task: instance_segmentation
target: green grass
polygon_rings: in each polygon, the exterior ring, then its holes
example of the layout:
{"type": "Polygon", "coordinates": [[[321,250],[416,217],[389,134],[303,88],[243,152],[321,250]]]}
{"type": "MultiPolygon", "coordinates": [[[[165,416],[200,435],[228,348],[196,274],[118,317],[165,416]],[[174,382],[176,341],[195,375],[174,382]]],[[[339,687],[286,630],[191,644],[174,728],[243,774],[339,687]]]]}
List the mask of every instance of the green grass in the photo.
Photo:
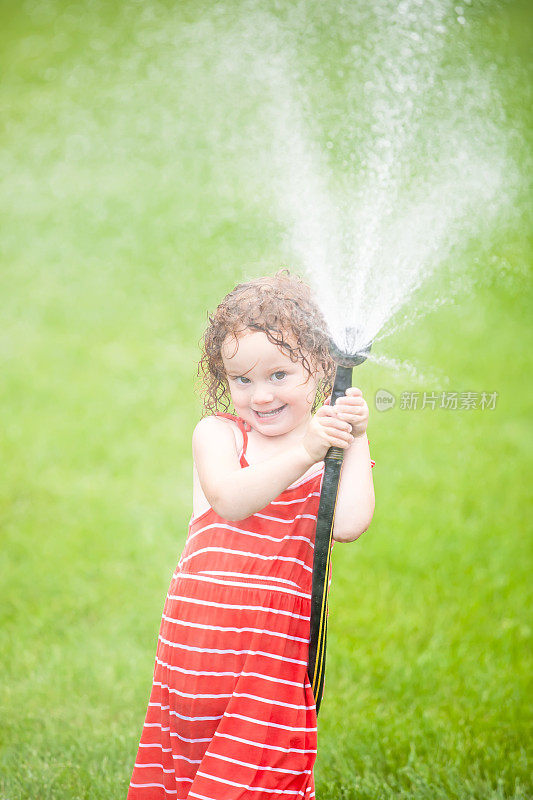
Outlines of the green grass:
{"type": "MultiPolygon", "coordinates": [[[[1,595],[0,800],[124,798],[147,704],[160,614],[168,582],[185,540],[191,505],[191,433],[200,412],[194,389],[199,340],[208,311],[244,273],[274,272],[285,259],[277,225],[251,193],[233,152],[228,166],[214,145],[207,110],[194,104],[216,92],[191,80],[208,62],[194,63],[183,80],[171,77],[188,25],[203,19],[195,4],[5,4],[2,156],[1,331],[1,595]]],[[[376,391],[498,391],[494,411],[372,410],[370,433],[378,507],[370,530],[356,544],[335,546],[325,699],[320,713],[316,796],[321,800],[387,798],[496,800],[533,798],[527,749],[531,736],[531,473],[531,298],[527,220],[518,218],[493,242],[473,242],[463,256],[466,273],[476,253],[505,262],[508,268],[451,306],[440,308],[387,342],[387,351],[439,374],[424,382],[368,362],[355,373],[371,405],[376,391]]],[[[526,52],[522,10],[510,3],[501,40],[497,39],[503,6],[493,2],[491,43],[520,61],[526,52]]],[[[522,112],[524,85],[505,99],[513,125],[522,112]]]]}

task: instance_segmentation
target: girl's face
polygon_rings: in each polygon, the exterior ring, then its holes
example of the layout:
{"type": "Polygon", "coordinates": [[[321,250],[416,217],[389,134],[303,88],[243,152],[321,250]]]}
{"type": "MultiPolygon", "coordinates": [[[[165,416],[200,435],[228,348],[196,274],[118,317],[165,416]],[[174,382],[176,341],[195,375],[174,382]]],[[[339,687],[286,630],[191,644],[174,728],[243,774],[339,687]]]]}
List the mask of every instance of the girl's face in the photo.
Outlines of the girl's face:
{"type": "Polygon", "coordinates": [[[232,400],[237,414],[264,436],[275,436],[285,434],[300,427],[304,430],[310,417],[318,383],[318,375],[310,376],[300,361],[293,362],[287,354],[269,340],[264,332],[246,329],[235,336],[227,336],[223,344],[221,352],[232,400]]]}

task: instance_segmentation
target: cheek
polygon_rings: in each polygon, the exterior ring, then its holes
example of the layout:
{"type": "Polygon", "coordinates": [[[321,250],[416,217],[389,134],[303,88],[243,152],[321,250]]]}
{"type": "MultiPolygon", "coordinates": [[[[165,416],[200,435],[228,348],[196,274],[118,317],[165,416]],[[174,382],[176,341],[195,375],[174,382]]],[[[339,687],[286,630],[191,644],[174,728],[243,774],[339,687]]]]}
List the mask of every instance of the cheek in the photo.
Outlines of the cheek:
{"type": "Polygon", "coordinates": [[[230,392],[232,400],[234,405],[241,404],[246,401],[247,395],[247,391],[245,387],[240,387],[234,386],[230,388],[230,392]]]}
{"type": "Polygon", "coordinates": [[[300,390],[298,399],[298,403],[301,408],[311,408],[314,402],[315,397],[316,393],[316,388],[308,385],[304,387],[300,387],[300,390]]]}
{"type": "Polygon", "coordinates": [[[238,403],[239,395],[239,391],[234,388],[235,387],[230,387],[229,390],[231,396],[233,401],[237,401],[238,403]]]}

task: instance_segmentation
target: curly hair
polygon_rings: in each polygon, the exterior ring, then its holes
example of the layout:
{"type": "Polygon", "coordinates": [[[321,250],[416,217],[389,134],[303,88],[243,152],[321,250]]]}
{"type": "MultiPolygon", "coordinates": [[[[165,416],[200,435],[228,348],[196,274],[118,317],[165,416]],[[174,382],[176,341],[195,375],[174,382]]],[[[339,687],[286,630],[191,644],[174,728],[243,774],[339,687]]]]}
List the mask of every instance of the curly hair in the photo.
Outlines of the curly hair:
{"type": "Polygon", "coordinates": [[[221,302],[212,316],[208,316],[209,324],[201,342],[202,352],[197,374],[202,378],[202,396],[205,415],[228,410],[231,404],[229,387],[222,359],[221,348],[227,336],[234,336],[246,329],[264,332],[268,339],[288,355],[293,362],[300,361],[310,377],[320,369],[322,373],[312,411],[330,394],[335,371],[335,364],[329,352],[329,333],[323,316],[313,299],[308,285],[287,270],[280,270],[275,275],[262,277],[237,285],[221,302]]]}

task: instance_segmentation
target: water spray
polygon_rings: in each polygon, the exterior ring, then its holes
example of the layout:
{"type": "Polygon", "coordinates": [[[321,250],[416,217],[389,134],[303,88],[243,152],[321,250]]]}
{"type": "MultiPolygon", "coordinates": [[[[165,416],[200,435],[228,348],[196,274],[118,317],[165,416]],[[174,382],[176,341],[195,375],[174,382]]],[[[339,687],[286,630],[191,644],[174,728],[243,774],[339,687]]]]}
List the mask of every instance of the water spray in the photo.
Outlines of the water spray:
{"type": "MultiPolygon", "coordinates": [[[[308,674],[315,700],[317,714],[318,714],[322,696],[325,671],[329,578],[333,529],[339,482],[344,455],[344,449],[339,447],[331,447],[326,454],[323,480],[316,526],[313,567],[308,674]]],[[[339,397],[344,396],[347,389],[352,386],[352,378],[353,368],[363,363],[369,355],[372,342],[351,351],[342,350],[331,340],[330,345],[330,353],[337,365],[330,403],[334,405],[339,397]]],[[[349,346],[355,347],[355,343],[362,340],[355,329],[347,327],[345,339],[349,346]]]]}

